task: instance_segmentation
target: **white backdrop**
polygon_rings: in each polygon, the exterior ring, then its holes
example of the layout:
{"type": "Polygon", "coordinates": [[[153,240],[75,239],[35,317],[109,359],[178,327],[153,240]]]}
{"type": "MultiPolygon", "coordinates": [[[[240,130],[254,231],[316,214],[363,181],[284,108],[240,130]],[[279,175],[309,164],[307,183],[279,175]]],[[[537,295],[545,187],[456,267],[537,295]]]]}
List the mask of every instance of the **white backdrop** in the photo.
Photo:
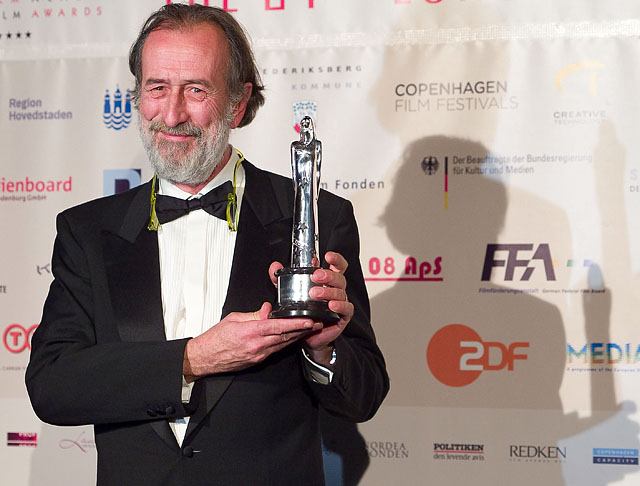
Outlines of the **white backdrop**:
{"type": "MultiPolygon", "coordinates": [[[[637,118],[640,107],[640,4],[635,0],[537,0],[295,0],[210,0],[208,4],[227,8],[244,24],[252,37],[268,98],[253,124],[234,133],[233,143],[255,164],[289,176],[289,144],[298,137],[294,125],[301,107],[312,112],[323,147],[323,187],[353,200],[361,232],[363,265],[372,302],[373,321],[391,376],[391,392],[376,418],[355,428],[326,419],[328,484],[633,485],[639,482],[640,329],[636,304],[640,296],[640,151],[637,118]]],[[[127,51],[145,17],[165,0],[0,0],[0,215],[3,225],[0,265],[0,463],[4,485],[86,485],[95,481],[95,449],[91,428],[51,428],[34,417],[23,384],[31,333],[38,321],[51,277],[49,265],[56,213],[70,206],[138,184],[151,176],[126,97],[134,82],[127,68],[127,51]]]]}

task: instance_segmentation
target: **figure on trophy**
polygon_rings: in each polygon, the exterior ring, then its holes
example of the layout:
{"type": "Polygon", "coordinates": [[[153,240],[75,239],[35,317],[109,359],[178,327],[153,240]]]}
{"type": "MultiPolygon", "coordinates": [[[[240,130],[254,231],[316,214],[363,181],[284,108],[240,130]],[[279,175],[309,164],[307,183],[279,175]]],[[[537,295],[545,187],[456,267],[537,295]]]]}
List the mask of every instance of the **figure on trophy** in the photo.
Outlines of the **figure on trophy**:
{"type": "Polygon", "coordinates": [[[311,282],[311,276],[316,269],[320,267],[319,252],[317,201],[320,184],[322,153],[322,144],[315,136],[314,124],[310,117],[305,116],[300,123],[300,139],[291,143],[291,159],[294,196],[291,267],[281,269],[276,272],[278,279],[278,307],[270,315],[275,318],[301,316],[310,317],[317,321],[334,322],[339,319],[339,315],[329,309],[327,302],[310,298],[309,289],[317,284],[311,282]]]}

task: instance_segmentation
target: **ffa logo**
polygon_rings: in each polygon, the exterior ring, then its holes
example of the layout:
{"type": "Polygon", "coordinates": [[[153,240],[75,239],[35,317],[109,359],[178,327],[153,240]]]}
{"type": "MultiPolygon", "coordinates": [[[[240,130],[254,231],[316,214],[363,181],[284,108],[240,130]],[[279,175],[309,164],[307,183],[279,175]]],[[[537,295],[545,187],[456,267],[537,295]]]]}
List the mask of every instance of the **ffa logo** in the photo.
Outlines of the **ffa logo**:
{"type": "Polygon", "coordinates": [[[113,95],[113,99],[108,89],[105,90],[104,102],[103,121],[106,126],[115,130],[120,130],[129,126],[132,117],[131,110],[131,95],[129,91],[127,91],[123,100],[122,91],[117,87],[113,95]]]}

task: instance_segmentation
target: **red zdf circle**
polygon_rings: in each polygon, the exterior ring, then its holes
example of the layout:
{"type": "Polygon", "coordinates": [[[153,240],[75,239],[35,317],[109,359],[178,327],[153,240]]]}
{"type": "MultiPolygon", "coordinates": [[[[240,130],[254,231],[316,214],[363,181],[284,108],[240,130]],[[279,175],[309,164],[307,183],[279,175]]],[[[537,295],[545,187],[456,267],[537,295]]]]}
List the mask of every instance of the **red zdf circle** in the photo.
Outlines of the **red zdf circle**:
{"type": "Polygon", "coordinates": [[[482,372],[482,366],[478,364],[482,355],[477,352],[483,352],[482,338],[471,328],[461,324],[450,324],[437,331],[432,337],[428,345],[426,356],[429,368],[434,377],[445,385],[457,387],[465,386],[476,380],[482,372]],[[476,364],[464,366],[471,362],[476,364]],[[461,369],[461,363],[466,369],[461,369]]]}

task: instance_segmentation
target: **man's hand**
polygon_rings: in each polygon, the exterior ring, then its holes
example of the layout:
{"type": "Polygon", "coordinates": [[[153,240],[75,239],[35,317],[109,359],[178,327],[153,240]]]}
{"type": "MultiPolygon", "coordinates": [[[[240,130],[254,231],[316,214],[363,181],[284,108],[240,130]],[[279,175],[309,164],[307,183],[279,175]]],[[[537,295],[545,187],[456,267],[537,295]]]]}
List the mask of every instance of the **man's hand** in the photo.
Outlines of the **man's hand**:
{"type": "MultiPolygon", "coordinates": [[[[329,365],[333,349],[333,341],[341,334],[353,315],[354,311],[353,303],[348,302],[346,291],[346,280],[343,275],[349,264],[340,253],[332,252],[326,252],[325,259],[330,265],[329,269],[317,269],[312,276],[312,282],[321,284],[310,289],[310,298],[328,301],[328,305],[331,310],[339,314],[340,318],[338,322],[330,325],[326,325],[303,338],[304,346],[313,360],[319,364],[329,365]]],[[[269,274],[273,283],[277,286],[277,279],[274,275],[275,271],[283,267],[279,262],[273,262],[269,269],[269,274]]]]}
{"type": "Polygon", "coordinates": [[[268,319],[271,308],[270,303],[264,303],[258,311],[251,313],[231,313],[217,324],[199,336],[190,340],[186,345],[183,366],[183,374],[188,382],[210,374],[241,370],[259,363],[273,353],[282,349],[296,340],[322,328],[322,324],[304,318],[268,319]]]}

